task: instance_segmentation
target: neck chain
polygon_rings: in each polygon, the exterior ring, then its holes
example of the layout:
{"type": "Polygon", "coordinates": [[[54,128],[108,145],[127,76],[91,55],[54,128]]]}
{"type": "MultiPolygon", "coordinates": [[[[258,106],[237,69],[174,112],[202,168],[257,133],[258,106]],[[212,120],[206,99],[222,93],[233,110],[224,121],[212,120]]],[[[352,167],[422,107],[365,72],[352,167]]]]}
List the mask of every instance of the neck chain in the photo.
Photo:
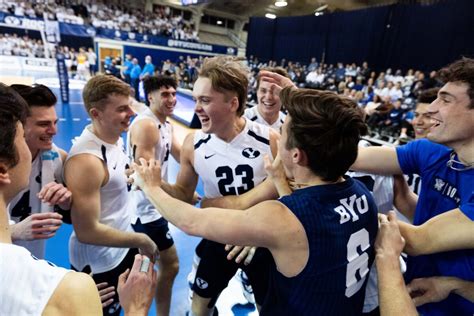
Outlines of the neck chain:
{"type": "Polygon", "coordinates": [[[458,160],[455,160],[455,152],[453,151],[450,155],[450,159],[448,160],[446,164],[447,166],[448,167],[456,171],[464,171],[469,170],[474,168],[474,162],[466,163],[464,163],[458,160]]]}

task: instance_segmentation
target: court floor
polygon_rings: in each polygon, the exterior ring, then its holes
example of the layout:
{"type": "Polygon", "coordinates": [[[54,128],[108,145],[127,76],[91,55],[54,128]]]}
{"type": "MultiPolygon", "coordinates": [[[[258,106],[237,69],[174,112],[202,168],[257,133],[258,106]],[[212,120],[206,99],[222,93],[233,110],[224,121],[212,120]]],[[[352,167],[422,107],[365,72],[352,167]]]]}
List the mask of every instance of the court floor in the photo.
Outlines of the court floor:
{"type": "MultiPolygon", "coordinates": [[[[173,288],[171,315],[185,315],[189,306],[188,299],[188,287],[187,276],[190,271],[195,247],[200,239],[188,236],[170,224],[170,229],[176,245],[180,262],[180,270],[173,288]]],[[[72,144],[71,140],[80,135],[83,129],[90,121],[85,111],[81,97],[81,89],[70,89],[70,104],[63,104],[59,101],[56,107],[58,118],[58,133],[54,140],[55,144],[67,151],[69,150],[72,144]]],[[[229,286],[221,295],[217,303],[219,315],[258,315],[253,305],[247,304],[239,285],[235,278],[230,281],[229,286]]],[[[48,240],[46,250],[46,259],[62,267],[70,268],[68,256],[68,242],[72,229],[71,225],[63,224],[56,236],[48,240]]],[[[0,81],[7,84],[19,83],[28,84],[39,82],[46,83],[58,97],[59,89],[54,78],[44,81],[45,77],[41,73],[17,74],[5,74],[0,71],[0,81]]],[[[185,135],[192,131],[184,125],[172,120],[179,139],[184,139],[185,135]]],[[[174,183],[180,165],[173,160],[169,163],[169,182],[174,183]]],[[[194,106],[189,98],[179,98],[177,109],[189,108],[194,106]]],[[[149,315],[155,315],[154,304],[150,310],[149,315]]],[[[198,193],[202,195],[202,187],[200,184],[197,189],[198,193]]],[[[81,83],[75,83],[74,88],[80,88],[81,83]]]]}

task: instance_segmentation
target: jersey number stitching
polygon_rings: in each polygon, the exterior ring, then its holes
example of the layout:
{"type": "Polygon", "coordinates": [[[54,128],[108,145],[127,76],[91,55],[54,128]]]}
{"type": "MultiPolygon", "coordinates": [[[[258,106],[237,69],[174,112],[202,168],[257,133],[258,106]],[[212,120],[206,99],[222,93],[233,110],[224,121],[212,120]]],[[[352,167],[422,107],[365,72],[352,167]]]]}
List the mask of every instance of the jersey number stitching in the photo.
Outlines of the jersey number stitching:
{"type": "Polygon", "coordinates": [[[351,235],[347,244],[347,257],[348,263],[346,273],[346,284],[345,297],[351,297],[361,289],[369,272],[368,264],[369,260],[369,257],[366,251],[370,246],[369,235],[368,231],[364,228],[351,235]],[[359,246],[361,253],[358,252],[359,246]]]}
{"type": "Polygon", "coordinates": [[[217,168],[215,172],[217,177],[219,178],[218,185],[220,193],[224,196],[231,195],[235,195],[242,194],[250,190],[255,186],[253,181],[254,175],[252,167],[249,165],[238,165],[235,169],[235,173],[230,166],[222,166],[217,168]],[[239,176],[241,177],[242,186],[235,187],[231,185],[234,183],[234,179],[239,176]]]}

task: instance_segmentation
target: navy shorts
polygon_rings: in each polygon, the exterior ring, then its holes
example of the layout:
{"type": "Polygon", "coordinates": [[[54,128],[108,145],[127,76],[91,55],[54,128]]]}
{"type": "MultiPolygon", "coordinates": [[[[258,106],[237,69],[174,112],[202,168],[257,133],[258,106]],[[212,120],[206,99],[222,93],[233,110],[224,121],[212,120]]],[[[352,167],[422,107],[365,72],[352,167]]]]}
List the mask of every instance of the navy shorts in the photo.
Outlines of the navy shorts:
{"type": "Polygon", "coordinates": [[[250,264],[245,266],[243,263],[238,264],[233,260],[228,260],[227,257],[228,252],[224,249],[226,245],[204,239],[197,245],[196,254],[201,258],[196,273],[196,275],[192,289],[196,294],[204,298],[211,298],[210,307],[214,306],[220,293],[226,288],[230,280],[240,268],[247,274],[249,281],[252,286],[257,304],[262,306],[268,288],[269,276],[272,259],[271,254],[266,248],[258,248],[250,264]]]}
{"type": "MultiPolygon", "coordinates": [[[[107,282],[109,286],[114,286],[117,290],[119,276],[129,268],[130,270],[132,267],[135,259],[135,255],[139,253],[138,249],[134,248],[131,248],[125,257],[118,266],[111,270],[105,272],[92,275],[93,280],[97,284],[107,282]]],[[[119,302],[118,292],[116,289],[113,298],[113,302],[107,307],[103,308],[103,315],[114,316],[120,316],[121,308],[119,302]]],[[[90,266],[86,266],[81,272],[85,273],[90,274],[91,272],[90,266]]],[[[71,268],[76,271],[78,271],[75,267],[71,265],[71,268]]]]}
{"type": "Polygon", "coordinates": [[[163,251],[168,249],[174,245],[174,241],[169,230],[168,223],[162,216],[161,218],[155,221],[145,224],[141,223],[139,217],[136,224],[131,224],[134,230],[139,233],[143,233],[149,236],[155,243],[160,251],[163,251]]]}

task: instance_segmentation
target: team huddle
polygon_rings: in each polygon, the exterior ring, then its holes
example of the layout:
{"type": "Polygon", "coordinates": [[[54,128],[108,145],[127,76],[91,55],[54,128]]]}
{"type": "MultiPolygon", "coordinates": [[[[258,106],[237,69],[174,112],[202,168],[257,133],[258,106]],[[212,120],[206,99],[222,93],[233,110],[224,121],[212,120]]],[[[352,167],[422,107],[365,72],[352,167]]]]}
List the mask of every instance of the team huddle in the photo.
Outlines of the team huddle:
{"type": "Polygon", "coordinates": [[[130,86],[113,76],[99,75],[91,78],[83,89],[83,101],[91,122],[74,141],[68,154],[51,141],[57,132],[56,97],[46,86],[0,85],[0,145],[0,274],[0,315],[44,314],[119,315],[123,307],[125,315],[146,315],[154,298],[157,315],[169,315],[173,283],[180,267],[168,221],[188,234],[203,237],[195,250],[193,268],[189,275],[191,298],[189,315],[216,315],[216,301],[236,273],[253,293],[249,299],[263,315],[416,315],[416,305],[423,315],[470,315],[474,313],[474,126],[474,59],[463,58],[440,71],[445,84],[426,105],[431,124],[426,137],[398,147],[362,147],[361,138],[367,131],[364,111],[352,100],[327,91],[296,88],[281,68],[262,69],[257,84],[258,105],[246,110],[248,70],[240,61],[225,56],[205,59],[193,88],[194,108],[203,128],[188,134],[181,145],[168,118],[175,108],[177,83],[168,76],[149,77],[144,83],[148,106],[133,110],[130,86]],[[46,239],[53,237],[63,222],[72,223],[74,230],[69,241],[69,255],[72,271],[50,265],[44,260],[46,239]],[[167,181],[170,155],[181,165],[175,183],[167,181]],[[419,196],[413,193],[402,174],[421,176],[419,196]],[[195,191],[200,178],[204,191],[200,207],[192,206],[200,199],[195,191]],[[401,252],[409,254],[406,264],[401,252]],[[125,144],[120,136],[127,132],[125,144]]]}

